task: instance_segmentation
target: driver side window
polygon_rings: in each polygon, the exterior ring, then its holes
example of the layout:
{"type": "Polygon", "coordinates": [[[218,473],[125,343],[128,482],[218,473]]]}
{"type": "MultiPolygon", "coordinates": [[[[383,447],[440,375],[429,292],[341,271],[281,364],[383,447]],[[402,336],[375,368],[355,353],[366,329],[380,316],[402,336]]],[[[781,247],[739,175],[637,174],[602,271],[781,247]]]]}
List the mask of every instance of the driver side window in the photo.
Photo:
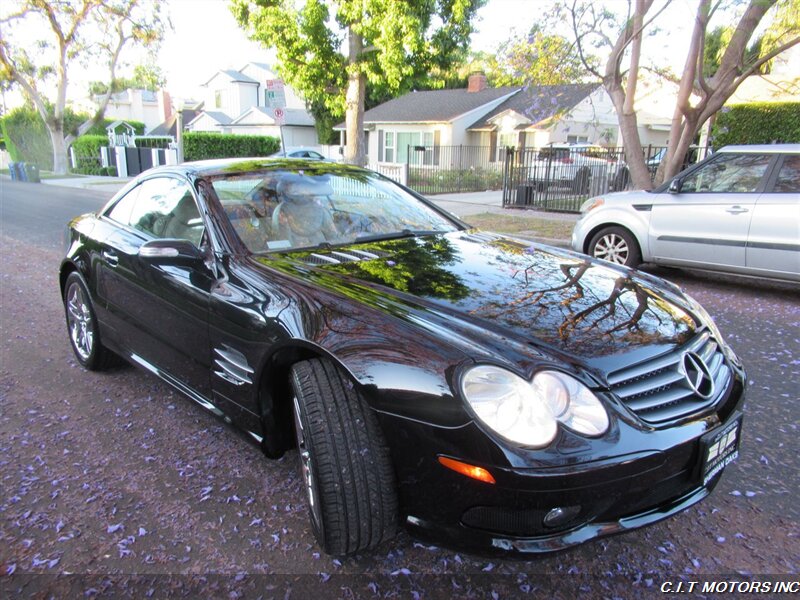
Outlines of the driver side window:
{"type": "Polygon", "coordinates": [[[766,171],[771,159],[771,155],[749,154],[722,154],[682,179],[681,193],[750,193],[755,192],[766,171]]]}
{"type": "Polygon", "coordinates": [[[196,204],[188,185],[178,179],[167,177],[158,177],[145,181],[122,199],[119,203],[112,208],[107,216],[155,238],[173,238],[189,240],[199,247],[202,241],[204,230],[203,222],[196,204]]]}

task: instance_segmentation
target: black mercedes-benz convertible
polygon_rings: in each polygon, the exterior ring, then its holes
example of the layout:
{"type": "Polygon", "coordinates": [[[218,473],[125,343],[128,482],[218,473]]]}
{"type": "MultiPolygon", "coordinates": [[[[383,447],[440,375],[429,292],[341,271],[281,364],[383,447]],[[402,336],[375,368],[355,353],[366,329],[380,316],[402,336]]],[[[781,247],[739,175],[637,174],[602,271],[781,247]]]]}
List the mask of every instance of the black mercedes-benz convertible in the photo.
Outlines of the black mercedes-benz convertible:
{"type": "Polygon", "coordinates": [[[738,452],[745,384],[744,368],[703,308],[673,285],[642,272],[540,244],[473,229],[410,190],[366,169],[319,161],[284,159],[230,159],[151,169],[132,181],[100,211],[73,219],[59,277],[70,340],[78,360],[86,369],[101,369],[122,358],[145,369],[250,434],[271,458],[297,448],[313,531],[324,550],[337,556],[372,548],[394,535],[398,525],[439,542],[483,553],[534,553],[552,551],[654,522],[679,512],[707,496],[738,452]]]}

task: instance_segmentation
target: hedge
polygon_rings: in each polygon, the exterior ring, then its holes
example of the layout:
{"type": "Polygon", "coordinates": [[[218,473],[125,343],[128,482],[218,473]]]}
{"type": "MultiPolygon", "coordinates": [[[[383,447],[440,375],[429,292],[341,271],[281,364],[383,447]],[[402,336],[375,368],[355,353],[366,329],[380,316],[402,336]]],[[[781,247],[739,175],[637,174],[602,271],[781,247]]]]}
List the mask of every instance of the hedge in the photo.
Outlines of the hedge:
{"type": "Polygon", "coordinates": [[[712,133],[712,143],[715,148],[730,144],[800,143],[800,102],[760,102],[725,107],[718,114],[712,133]]]}
{"type": "Polygon", "coordinates": [[[92,175],[100,175],[105,174],[101,163],[100,152],[100,148],[104,146],[108,146],[108,139],[106,135],[85,135],[76,139],[71,145],[75,155],[77,166],[71,169],[73,172],[92,175]]]}
{"type": "MultiPolygon", "coordinates": [[[[28,106],[24,106],[12,110],[0,120],[0,128],[12,161],[35,163],[40,169],[47,170],[52,169],[53,160],[51,140],[44,122],[36,110],[28,106]]],[[[78,127],[90,117],[90,114],[76,113],[70,109],[66,109],[64,122],[65,132],[76,132],[78,127]]],[[[105,118],[90,129],[86,135],[99,135],[106,136],[105,127],[117,119],[105,118]]],[[[135,121],[125,121],[132,125],[138,134],[142,134],[144,130],[144,123],[135,121]]]]}
{"type": "Polygon", "coordinates": [[[186,161],[190,161],[219,158],[268,156],[280,150],[280,139],[272,136],[242,135],[199,132],[188,132],[183,135],[184,155],[186,161]]]}

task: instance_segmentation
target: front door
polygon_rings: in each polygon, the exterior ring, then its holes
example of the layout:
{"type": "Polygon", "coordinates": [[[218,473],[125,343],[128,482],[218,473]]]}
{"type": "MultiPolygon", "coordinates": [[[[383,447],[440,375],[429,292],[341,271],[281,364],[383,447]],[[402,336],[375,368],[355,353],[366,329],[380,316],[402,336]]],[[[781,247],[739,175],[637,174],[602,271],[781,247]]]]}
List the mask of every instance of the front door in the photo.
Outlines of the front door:
{"type": "Polygon", "coordinates": [[[147,368],[153,368],[206,397],[210,397],[209,369],[208,308],[210,290],[215,280],[211,271],[203,266],[155,261],[139,256],[139,249],[146,241],[161,238],[187,239],[199,246],[203,241],[204,227],[194,196],[187,182],[173,177],[158,177],[145,180],[130,207],[115,205],[104,215],[120,224],[105,240],[98,269],[98,297],[104,306],[118,343],[129,351],[131,359],[147,368]]]}

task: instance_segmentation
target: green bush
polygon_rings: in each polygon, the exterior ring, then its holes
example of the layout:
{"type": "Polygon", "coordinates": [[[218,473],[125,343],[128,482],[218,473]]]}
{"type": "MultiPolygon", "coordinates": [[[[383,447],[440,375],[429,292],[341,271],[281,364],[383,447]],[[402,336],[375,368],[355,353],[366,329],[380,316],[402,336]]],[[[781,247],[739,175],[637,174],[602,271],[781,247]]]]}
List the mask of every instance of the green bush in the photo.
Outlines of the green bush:
{"type": "Polygon", "coordinates": [[[718,115],[712,131],[712,142],[715,149],[730,144],[800,143],[800,102],[760,102],[755,103],[735,105],[723,108],[718,115]]]}
{"type": "Polygon", "coordinates": [[[100,148],[104,146],[108,146],[108,138],[104,135],[85,135],[76,139],[72,144],[72,148],[75,154],[76,166],[72,168],[72,172],[93,175],[101,175],[103,169],[100,156],[100,148]]]}
{"type": "Polygon", "coordinates": [[[185,161],[190,161],[219,158],[242,157],[254,157],[267,156],[276,152],[280,149],[280,139],[270,136],[241,135],[199,132],[187,132],[183,137],[185,161]]]}
{"type": "Polygon", "coordinates": [[[135,139],[135,146],[141,148],[167,148],[174,139],[170,136],[161,136],[155,137],[139,138],[135,139]]]}
{"type": "Polygon", "coordinates": [[[430,194],[445,193],[454,193],[468,191],[478,191],[503,189],[503,173],[502,169],[481,168],[440,170],[436,167],[418,167],[410,166],[408,177],[408,186],[415,190],[430,194]]]}
{"type": "MultiPolygon", "coordinates": [[[[0,128],[12,161],[18,162],[22,161],[36,164],[40,169],[48,170],[52,169],[53,161],[51,140],[44,122],[38,112],[29,106],[24,106],[12,110],[0,120],[0,128]]],[[[64,117],[64,127],[65,133],[74,135],[80,125],[90,118],[89,114],[74,112],[70,109],[66,109],[64,117]]],[[[90,129],[85,136],[101,136],[107,140],[105,128],[117,119],[105,118],[90,129]]],[[[138,135],[144,134],[144,123],[136,121],[125,121],[133,127],[138,135]]]]}
{"type": "Polygon", "coordinates": [[[36,111],[29,107],[20,107],[11,111],[0,120],[0,125],[12,161],[34,163],[41,169],[51,170],[53,162],[52,151],[52,144],[44,122],[36,111]]]}

